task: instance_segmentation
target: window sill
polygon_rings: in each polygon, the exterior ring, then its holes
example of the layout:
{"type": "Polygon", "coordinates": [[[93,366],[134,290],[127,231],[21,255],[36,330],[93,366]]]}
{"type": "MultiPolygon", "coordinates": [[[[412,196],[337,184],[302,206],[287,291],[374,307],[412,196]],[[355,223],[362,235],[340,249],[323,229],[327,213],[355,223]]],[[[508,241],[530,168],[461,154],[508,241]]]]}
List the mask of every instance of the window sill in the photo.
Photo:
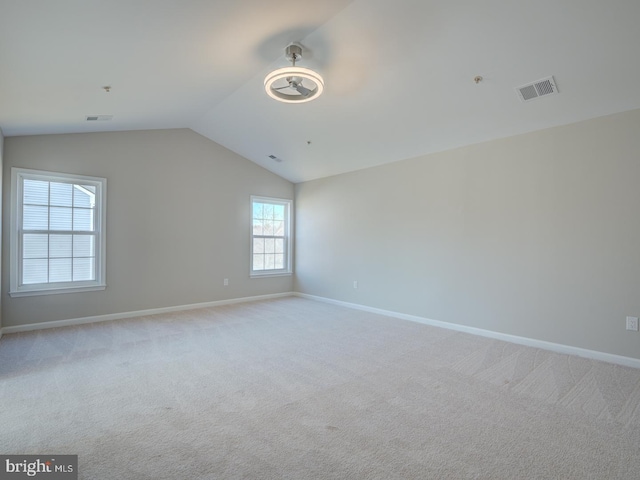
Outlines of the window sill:
{"type": "Polygon", "coordinates": [[[10,291],[9,294],[12,297],[19,297],[36,296],[58,294],[75,293],[93,291],[100,291],[106,289],[106,285],[93,285],[95,286],[71,287],[40,289],[26,290],[10,291]]]}
{"type": "Polygon", "coordinates": [[[272,277],[287,276],[291,276],[293,272],[276,272],[270,273],[272,272],[260,273],[259,273],[254,272],[250,273],[250,278],[257,278],[272,277]]]}

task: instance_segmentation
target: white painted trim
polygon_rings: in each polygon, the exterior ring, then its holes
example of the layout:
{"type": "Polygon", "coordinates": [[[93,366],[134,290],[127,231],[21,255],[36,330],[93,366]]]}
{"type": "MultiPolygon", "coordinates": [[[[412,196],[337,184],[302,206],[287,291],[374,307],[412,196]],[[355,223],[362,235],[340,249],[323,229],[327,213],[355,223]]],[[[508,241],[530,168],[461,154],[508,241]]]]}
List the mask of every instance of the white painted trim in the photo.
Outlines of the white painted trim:
{"type": "MultiPolygon", "coordinates": [[[[10,236],[9,247],[10,255],[9,296],[16,297],[79,292],[97,290],[104,290],[106,286],[106,217],[107,195],[107,178],[11,167],[10,225],[10,236]],[[58,181],[65,183],[74,182],[90,184],[96,187],[95,209],[97,220],[94,226],[95,240],[96,278],[92,281],[87,281],[33,284],[21,284],[22,255],[20,241],[20,235],[22,231],[23,187],[25,179],[32,179],[50,182],[58,181]]],[[[42,233],[51,232],[47,228],[42,233]]]]}
{"type": "Polygon", "coordinates": [[[152,315],[205,308],[226,305],[243,303],[292,296],[294,292],[284,292],[286,293],[271,294],[248,297],[243,297],[231,299],[192,304],[127,312],[86,317],[71,319],[37,323],[24,325],[8,326],[0,329],[0,334],[6,334],[45,329],[77,325],[124,319],[152,315]]]}
{"type": "Polygon", "coordinates": [[[9,296],[14,297],[22,297],[46,295],[59,294],[76,293],[92,291],[101,291],[106,289],[106,285],[96,285],[92,286],[84,286],[86,287],[79,286],[63,288],[56,288],[36,289],[24,291],[12,291],[8,292],[9,296]]]}
{"type": "Polygon", "coordinates": [[[292,225],[294,212],[293,209],[293,200],[280,198],[250,195],[250,269],[249,273],[251,278],[270,277],[279,276],[292,275],[293,271],[293,266],[292,262],[293,256],[293,245],[294,241],[292,225]],[[266,203],[283,205],[285,208],[285,229],[284,240],[286,259],[286,268],[279,270],[271,270],[253,271],[253,247],[254,243],[253,224],[253,207],[254,202],[266,203]]]}
{"type": "Polygon", "coordinates": [[[428,325],[471,334],[513,343],[569,355],[573,355],[633,368],[640,368],[640,359],[591,350],[524,337],[517,336],[468,326],[445,322],[397,312],[380,309],[359,304],[351,303],[318,296],[295,292],[295,296],[354,309],[415,322],[428,325]]]}
{"type": "Polygon", "coordinates": [[[286,272],[282,273],[254,273],[250,274],[250,278],[262,278],[277,277],[292,276],[292,272],[286,272]]]}

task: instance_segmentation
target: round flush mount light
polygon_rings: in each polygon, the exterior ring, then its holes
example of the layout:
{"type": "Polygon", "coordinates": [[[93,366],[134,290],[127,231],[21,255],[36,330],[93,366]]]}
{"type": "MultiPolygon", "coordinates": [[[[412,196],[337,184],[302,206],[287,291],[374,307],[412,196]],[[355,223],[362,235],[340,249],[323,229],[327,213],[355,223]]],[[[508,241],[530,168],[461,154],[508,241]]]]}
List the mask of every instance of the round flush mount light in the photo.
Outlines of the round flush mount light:
{"type": "Polygon", "coordinates": [[[296,61],[302,58],[302,47],[296,44],[292,44],[287,47],[285,51],[286,57],[292,62],[292,66],[278,69],[273,71],[267,75],[264,81],[265,90],[270,97],[285,103],[303,103],[308,102],[320,96],[324,89],[324,82],[320,74],[310,69],[296,66],[296,61]]]}

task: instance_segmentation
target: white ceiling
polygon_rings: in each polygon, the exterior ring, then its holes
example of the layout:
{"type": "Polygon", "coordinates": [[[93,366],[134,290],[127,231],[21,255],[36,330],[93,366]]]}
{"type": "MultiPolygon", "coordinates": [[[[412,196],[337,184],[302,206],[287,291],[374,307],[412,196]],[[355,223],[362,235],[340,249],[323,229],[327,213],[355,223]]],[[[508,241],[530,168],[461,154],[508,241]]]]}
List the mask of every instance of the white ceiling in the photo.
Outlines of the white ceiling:
{"type": "Polygon", "coordinates": [[[293,182],[298,182],[640,107],[640,64],[637,50],[640,45],[640,0],[539,0],[530,3],[511,0],[321,0],[0,0],[0,126],[6,136],[59,133],[188,127],[293,182]],[[279,103],[264,94],[263,77],[272,69],[287,65],[283,48],[297,40],[307,49],[300,65],[318,70],[325,79],[325,93],[313,102],[297,105],[279,103]],[[521,104],[513,88],[551,75],[555,77],[560,94],[521,104]],[[111,122],[85,122],[85,115],[112,114],[111,122]],[[479,85],[472,82],[476,74],[485,77],[479,85]],[[277,163],[267,157],[274,154],[283,160],[277,163]],[[111,85],[110,94],[100,87],[111,85]]]}

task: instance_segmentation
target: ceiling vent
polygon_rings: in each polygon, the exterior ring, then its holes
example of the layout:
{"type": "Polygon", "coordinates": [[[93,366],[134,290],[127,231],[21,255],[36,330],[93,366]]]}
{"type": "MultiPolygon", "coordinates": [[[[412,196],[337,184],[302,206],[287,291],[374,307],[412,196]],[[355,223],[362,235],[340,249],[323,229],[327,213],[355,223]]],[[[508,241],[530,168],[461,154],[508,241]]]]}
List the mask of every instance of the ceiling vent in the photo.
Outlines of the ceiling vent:
{"type": "Polygon", "coordinates": [[[273,160],[277,162],[282,162],[282,159],[281,159],[274,155],[268,155],[268,157],[272,160],[273,160]]]}
{"type": "Polygon", "coordinates": [[[553,76],[552,76],[518,87],[515,89],[519,97],[522,102],[527,102],[543,96],[546,96],[559,93],[555,82],[553,76]]]}
{"type": "Polygon", "coordinates": [[[113,116],[114,115],[87,115],[86,117],[86,121],[108,121],[112,120],[113,116]]]}

